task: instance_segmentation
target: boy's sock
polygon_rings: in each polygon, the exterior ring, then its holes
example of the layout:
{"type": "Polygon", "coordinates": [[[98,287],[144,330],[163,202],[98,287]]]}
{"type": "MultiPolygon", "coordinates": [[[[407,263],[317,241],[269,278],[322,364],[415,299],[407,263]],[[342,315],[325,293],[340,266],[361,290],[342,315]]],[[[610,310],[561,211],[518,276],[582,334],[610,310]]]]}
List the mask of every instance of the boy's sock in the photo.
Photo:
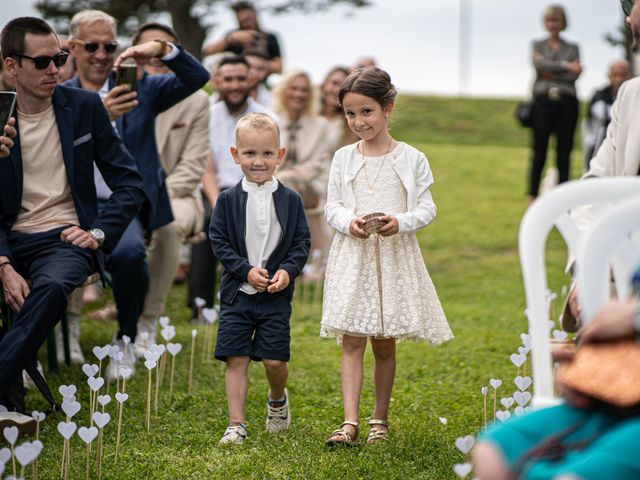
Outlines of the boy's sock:
{"type": "Polygon", "coordinates": [[[284,405],[286,401],[286,395],[284,395],[279,399],[272,399],[269,394],[268,397],[268,402],[270,406],[275,407],[280,407],[284,405]]]}

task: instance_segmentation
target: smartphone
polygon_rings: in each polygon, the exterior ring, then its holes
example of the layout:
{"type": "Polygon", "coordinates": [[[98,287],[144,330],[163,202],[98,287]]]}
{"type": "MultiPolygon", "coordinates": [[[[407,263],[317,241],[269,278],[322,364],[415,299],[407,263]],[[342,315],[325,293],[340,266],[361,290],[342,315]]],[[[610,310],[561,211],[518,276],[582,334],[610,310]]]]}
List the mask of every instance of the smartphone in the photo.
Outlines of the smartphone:
{"type": "Polygon", "coordinates": [[[0,91],[0,136],[4,136],[4,126],[6,125],[13,114],[15,106],[16,98],[16,92],[10,92],[0,91]]]}
{"type": "Polygon", "coordinates": [[[137,65],[123,64],[118,67],[116,78],[116,86],[126,84],[130,85],[130,92],[136,91],[137,71],[137,65]]]}

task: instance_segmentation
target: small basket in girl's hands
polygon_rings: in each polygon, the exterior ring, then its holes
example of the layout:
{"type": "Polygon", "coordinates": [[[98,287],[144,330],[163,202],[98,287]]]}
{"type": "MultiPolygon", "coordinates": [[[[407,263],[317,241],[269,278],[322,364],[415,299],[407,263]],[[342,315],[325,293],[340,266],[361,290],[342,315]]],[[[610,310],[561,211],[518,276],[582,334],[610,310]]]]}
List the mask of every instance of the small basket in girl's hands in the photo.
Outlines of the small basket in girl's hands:
{"type": "Polygon", "coordinates": [[[383,213],[378,212],[374,213],[371,213],[364,216],[362,218],[365,222],[361,228],[369,235],[377,233],[380,228],[387,224],[385,221],[380,220],[380,218],[386,215],[383,213]]]}

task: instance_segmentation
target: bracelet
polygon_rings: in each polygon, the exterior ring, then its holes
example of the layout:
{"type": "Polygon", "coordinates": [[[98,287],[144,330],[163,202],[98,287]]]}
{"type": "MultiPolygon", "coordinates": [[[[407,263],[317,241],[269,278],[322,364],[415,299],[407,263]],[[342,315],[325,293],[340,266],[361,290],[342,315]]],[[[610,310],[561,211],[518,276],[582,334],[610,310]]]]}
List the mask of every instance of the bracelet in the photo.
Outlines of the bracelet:
{"type": "Polygon", "coordinates": [[[5,261],[0,263],[0,271],[2,271],[3,267],[7,265],[11,265],[13,263],[10,261],[5,261]]]}
{"type": "Polygon", "coordinates": [[[159,39],[155,39],[152,41],[158,42],[162,44],[163,49],[162,53],[155,55],[155,59],[156,58],[160,59],[166,55],[167,55],[166,50],[167,47],[169,43],[165,40],[159,39]]]}

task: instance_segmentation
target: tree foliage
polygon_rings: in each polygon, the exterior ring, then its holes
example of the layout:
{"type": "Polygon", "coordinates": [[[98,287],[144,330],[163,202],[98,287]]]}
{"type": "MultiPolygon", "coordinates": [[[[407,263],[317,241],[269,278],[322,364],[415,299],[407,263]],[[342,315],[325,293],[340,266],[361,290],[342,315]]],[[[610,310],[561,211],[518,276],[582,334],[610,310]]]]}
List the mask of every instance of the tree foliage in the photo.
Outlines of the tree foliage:
{"type": "MultiPolygon", "coordinates": [[[[142,23],[161,13],[167,13],[171,18],[173,26],[186,49],[198,56],[208,32],[215,27],[214,16],[219,9],[228,7],[232,2],[226,0],[38,0],[36,7],[44,17],[53,23],[61,34],[68,32],[69,19],[80,10],[90,8],[105,11],[117,19],[119,27],[119,34],[129,36],[142,23]]],[[[279,14],[283,14],[298,11],[309,13],[326,10],[338,5],[343,5],[356,8],[372,5],[372,0],[264,0],[255,4],[257,8],[279,14]]]]}

